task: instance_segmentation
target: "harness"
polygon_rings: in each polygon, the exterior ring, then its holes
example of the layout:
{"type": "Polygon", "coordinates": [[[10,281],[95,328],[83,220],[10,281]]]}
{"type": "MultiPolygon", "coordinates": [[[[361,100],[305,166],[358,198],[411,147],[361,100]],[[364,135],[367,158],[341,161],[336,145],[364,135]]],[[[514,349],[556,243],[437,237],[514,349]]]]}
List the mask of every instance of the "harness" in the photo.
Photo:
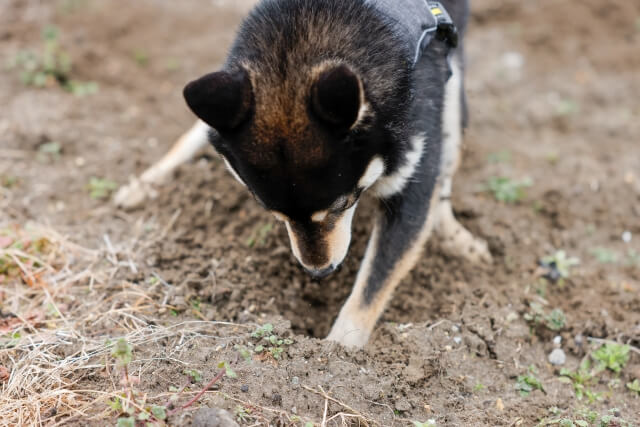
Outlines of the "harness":
{"type": "Polygon", "coordinates": [[[456,26],[444,6],[439,1],[423,0],[367,0],[392,20],[398,34],[407,42],[410,52],[415,52],[411,59],[414,67],[431,42],[435,39],[445,42],[449,50],[448,57],[458,44],[458,35],[456,26]]]}

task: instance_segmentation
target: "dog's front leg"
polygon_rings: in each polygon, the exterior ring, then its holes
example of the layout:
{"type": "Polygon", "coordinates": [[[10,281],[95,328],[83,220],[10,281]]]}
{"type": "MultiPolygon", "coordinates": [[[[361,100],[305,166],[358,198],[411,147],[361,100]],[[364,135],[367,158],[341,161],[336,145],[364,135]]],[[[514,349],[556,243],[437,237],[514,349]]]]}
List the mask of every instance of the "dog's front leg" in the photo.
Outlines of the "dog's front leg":
{"type": "Polygon", "coordinates": [[[430,206],[437,196],[433,183],[413,182],[401,195],[397,195],[386,201],[381,200],[379,212],[353,291],[341,311],[327,339],[338,342],[349,347],[363,347],[367,342],[376,322],[383,311],[395,288],[415,264],[431,231],[433,221],[430,206]]]}
{"type": "Polygon", "coordinates": [[[198,120],[191,129],[181,136],[167,153],[156,163],[149,168],[138,178],[132,178],[129,184],[121,188],[114,197],[114,201],[119,207],[128,208],[134,208],[140,205],[149,198],[153,198],[155,191],[154,187],[163,184],[176,168],[192,159],[198,152],[209,144],[208,135],[210,127],[202,121],[198,120]]]}

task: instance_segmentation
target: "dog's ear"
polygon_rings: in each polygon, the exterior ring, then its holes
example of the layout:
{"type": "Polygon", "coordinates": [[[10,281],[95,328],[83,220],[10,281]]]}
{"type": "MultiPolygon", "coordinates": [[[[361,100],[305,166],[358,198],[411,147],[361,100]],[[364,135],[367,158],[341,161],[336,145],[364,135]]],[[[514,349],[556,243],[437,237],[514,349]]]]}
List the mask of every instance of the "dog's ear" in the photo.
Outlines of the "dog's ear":
{"type": "Polygon", "coordinates": [[[208,74],[188,84],[183,91],[184,97],[191,110],[202,120],[217,130],[222,132],[235,129],[246,120],[250,113],[253,100],[251,82],[246,71],[242,69],[234,72],[222,71],[208,74]]]}
{"type": "Polygon", "coordinates": [[[324,71],[320,73],[313,85],[311,91],[311,107],[314,114],[323,122],[330,127],[339,130],[346,130],[352,127],[358,118],[359,111],[361,106],[362,90],[362,86],[359,77],[345,65],[340,65],[324,71]]]}

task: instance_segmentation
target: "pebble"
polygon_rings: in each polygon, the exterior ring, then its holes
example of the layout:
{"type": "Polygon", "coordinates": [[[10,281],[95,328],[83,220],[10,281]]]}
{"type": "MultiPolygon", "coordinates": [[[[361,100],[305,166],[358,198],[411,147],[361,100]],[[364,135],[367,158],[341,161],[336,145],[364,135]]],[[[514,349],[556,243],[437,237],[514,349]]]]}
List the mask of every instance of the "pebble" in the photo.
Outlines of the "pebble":
{"type": "Polygon", "coordinates": [[[633,237],[631,232],[630,231],[626,231],[622,234],[622,238],[623,242],[628,243],[630,243],[633,237]]]}
{"type": "Polygon", "coordinates": [[[249,391],[249,386],[245,384],[241,386],[240,390],[245,393],[249,391]]]}
{"type": "Polygon", "coordinates": [[[234,421],[234,417],[228,412],[224,410],[216,408],[202,408],[195,411],[192,420],[192,427],[238,427],[238,424],[234,421]]]}
{"type": "Polygon", "coordinates": [[[300,381],[299,378],[294,376],[291,381],[293,385],[298,385],[300,381]]]}
{"type": "Polygon", "coordinates": [[[459,330],[460,330],[458,326],[454,325],[451,328],[451,330],[455,333],[459,332],[459,330]]]}
{"type": "Polygon", "coordinates": [[[556,348],[549,354],[548,358],[549,362],[553,365],[560,366],[565,364],[566,362],[566,355],[564,351],[562,349],[556,348]]]}
{"type": "Polygon", "coordinates": [[[574,340],[577,346],[581,346],[583,343],[584,338],[583,337],[581,334],[579,334],[575,336],[574,340]]]}
{"type": "Polygon", "coordinates": [[[458,336],[457,336],[453,338],[453,341],[458,345],[462,342],[462,338],[458,336]]]}
{"type": "Polygon", "coordinates": [[[560,336],[556,336],[553,341],[554,347],[559,348],[561,345],[562,341],[562,337],[560,336]]]}

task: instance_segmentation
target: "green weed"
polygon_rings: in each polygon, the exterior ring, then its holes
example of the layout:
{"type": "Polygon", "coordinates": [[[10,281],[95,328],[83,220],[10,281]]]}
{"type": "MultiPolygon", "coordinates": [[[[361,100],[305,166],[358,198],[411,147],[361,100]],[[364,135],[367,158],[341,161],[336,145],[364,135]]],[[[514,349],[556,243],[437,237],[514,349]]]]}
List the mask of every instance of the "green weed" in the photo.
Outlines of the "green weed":
{"type": "Polygon", "coordinates": [[[252,333],[252,337],[260,340],[253,349],[253,352],[258,355],[270,355],[274,360],[279,360],[284,351],[284,347],[293,344],[292,339],[284,339],[273,333],[273,324],[268,323],[258,328],[252,333]]]}
{"type": "Polygon", "coordinates": [[[273,229],[273,223],[267,223],[256,227],[247,241],[247,246],[251,247],[264,245],[267,237],[273,229]]]}
{"type": "Polygon", "coordinates": [[[597,370],[603,370],[608,369],[616,373],[620,373],[620,372],[629,360],[630,354],[630,346],[616,343],[605,343],[597,350],[592,354],[592,358],[599,363],[597,370]]]}
{"type": "Polygon", "coordinates": [[[635,381],[626,384],[627,387],[630,391],[635,392],[640,398],[640,380],[638,379],[633,380],[635,381]]]}
{"type": "Polygon", "coordinates": [[[43,45],[39,54],[29,50],[20,51],[8,64],[9,69],[18,69],[23,83],[28,86],[45,87],[59,86],[71,93],[80,96],[92,94],[98,91],[98,85],[94,82],[82,82],[71,78],[72,62],[69,54],[62,49],[59,40],[59,30],[53,26],[47,26],[42,33],[43,45]]]}
{"type": "Polygon", "coordinates": [[[605,264],[618,263],[618,254],[608,248],[598,247],[591,250],[592,255],[596,258],[598,262],[605,264]]]}
{"type": "Polygon", "coordinates": [[[580,260],[575,257],[568,257],[564,250],[558,250],[553,254],[543,257],[540,261],[541,266],[548,270],[544,277],[553,282],[558,282],[562,283],[563,281],[571,276],[571,268],[580,264],[580,260]]]}
{"type": "Polygon", "coordinates": [[[536,327],[543,325],[550,330],[555,331],[559,331],[565,328],[567,321],[564,312],[560,309],[553,309],[550,313],[546,313],[543,307],[540,303],[532,302],[530,304],[530,311],[524,314],[522,318],[531,323],[536,327]]]}
{"type": "Polygon", "coordinates": [[[533,183],[532,179],[527,178],[520,180],[515,180],[505,177],[491,177],[488,181],[486,187],[494,196],[496,200],[507,203],[518,203],[526,197],[525,189],[531,187],[533,183]]]}
{"type": "Polygon", "coordinates": [[[601,398],[601,393],[594,393],[589,388],[594,382],[595,377],[591,370],[591,365],[589,360],[585,358],[581,363],[577,370],[574,372],[564,368],[560,372],[561,377],[560,381],[572,384],[577,399],[582,400],[585,396],[592,403],[601,398]]]}
{"type": "Polygon", "coordinates": [[[116,182],[106,179],[102,178],[92,177],[87,186],[88,191],[89,189],[89,194],[92,199],[104,199],[110,196],[111,193],[116,190],[118,186],[116,182]]]}
{"type": "Polygon", "coordinates": [[[535,376],[537,373],[535,367],[530,366],[527,374],[523,375],[517,377],[515,388],[519,392],[520,396],[525,397],[529,395],[532,391],[539,390],[545,392],[543,385],[539,379],[535,376]]]}
{"type": "Polygon", "coordinates": [[[504,149],[496,152],[490,153],[488,156],[488,162],[491,163],[495,164],[502,163],[509,163],[511,160],[511,152],[508,150],[504,149]]]}

